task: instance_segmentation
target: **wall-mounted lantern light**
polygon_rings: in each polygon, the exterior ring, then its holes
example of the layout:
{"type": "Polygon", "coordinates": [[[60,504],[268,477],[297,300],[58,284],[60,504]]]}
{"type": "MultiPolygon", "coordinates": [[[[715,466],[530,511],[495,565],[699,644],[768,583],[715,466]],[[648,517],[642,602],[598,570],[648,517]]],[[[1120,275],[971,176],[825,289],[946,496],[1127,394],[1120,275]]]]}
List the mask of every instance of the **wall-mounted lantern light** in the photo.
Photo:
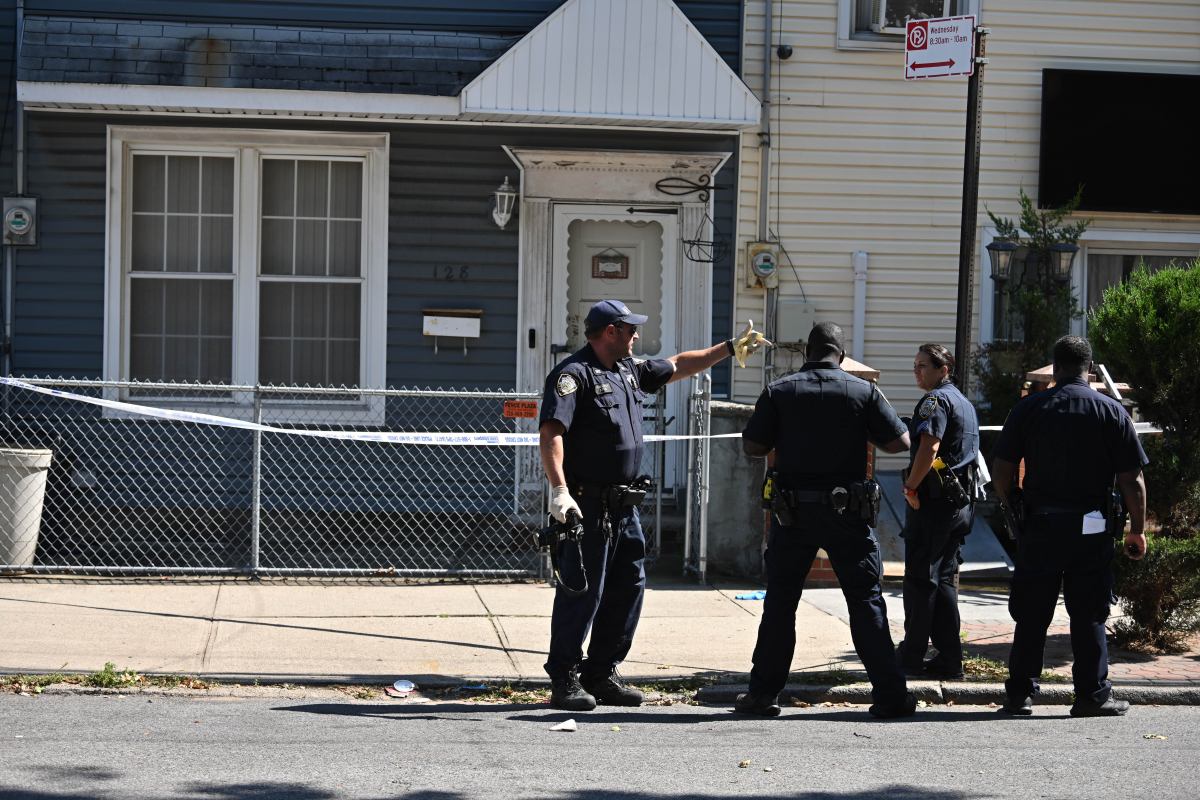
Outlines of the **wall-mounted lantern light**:
{"type": "Polygon", "coordinates": [[[1070,280],[1073,261],[1079,249],[1078,245],[1070,243],[1060,242],[1049,245],[1049,249],[1053,277],[1060,282],[1066,282],[1070,280]]]}
{"type": "Polygon", "coordinates": [[[510,183],[506,175],[503,182],[494,192],[494,204],[492,212],[493,219],[499,228],[504,229],[511,218],[518,192],[510,183]]]}
{"type": "Polygon", "coordinates": [[[1007,281],[1011,273],[1011,264],[1014,252],[1019,248],[1018,243],[1008,239],[994,239],[987,246],[991,268],[991,278],[1000,283],[1007,281]]]}

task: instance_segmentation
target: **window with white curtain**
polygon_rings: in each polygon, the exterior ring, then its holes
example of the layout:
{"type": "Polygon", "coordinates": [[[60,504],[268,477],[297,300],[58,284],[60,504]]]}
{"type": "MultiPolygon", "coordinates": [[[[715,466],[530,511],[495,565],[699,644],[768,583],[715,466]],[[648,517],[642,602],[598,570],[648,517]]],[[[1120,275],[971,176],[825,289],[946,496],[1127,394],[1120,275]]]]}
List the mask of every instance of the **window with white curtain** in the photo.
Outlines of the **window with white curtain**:
{"type": "Polygon", "coordinates": [[[1103,293],[1107,288],[1124,282],[1139,265],[1144,265],[1147,270],[1153,272],[1172,264],[1184,265],[1189,262],[1195,252],[1155,252],[1142,248],[1123,248],[1118,250],[1089,249],[1086,258],[1086,287],[1084,299],[1086,310],[1090,310],[1103,302],[1103,293]]]}
{"type": "Polygon", "coordinates": [[[259,377],[260,383],[294,385],[357,385],[360,343],[362,200],[362,163],[355,161],[269,158],[262,161],[261,266],[260,286],[259,377]]]}
{"type": "Polygon", "coordinates": [[[109,379],[254,385],[379,387],[384,384],[385,342],[387,136],[381,135],[135,128],[110,127],[110,196],[119,207],[110,209],[110,235],[105,374],[109,379]]]}

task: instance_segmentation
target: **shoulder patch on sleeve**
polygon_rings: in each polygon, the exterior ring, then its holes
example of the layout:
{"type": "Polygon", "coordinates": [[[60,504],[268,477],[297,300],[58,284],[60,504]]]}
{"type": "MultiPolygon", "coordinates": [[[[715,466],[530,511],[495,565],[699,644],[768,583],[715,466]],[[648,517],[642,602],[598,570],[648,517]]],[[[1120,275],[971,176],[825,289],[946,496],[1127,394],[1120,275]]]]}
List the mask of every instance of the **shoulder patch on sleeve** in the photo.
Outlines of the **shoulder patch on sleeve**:
{"type": "Polygon", "coordinates": [[[564,397],[578,390],[579,386],[578,380],[572,375],[564,372],[558,378],[556,385],[556,392],[560,397],[564,397]]]}
{"type": "Polygon", "coordinates": [[[937,408],[937,398],[933,395],[928,395],[921,403],[918,410],[918,416],[922,419],[928,419],[934,414],[937,408]]]}

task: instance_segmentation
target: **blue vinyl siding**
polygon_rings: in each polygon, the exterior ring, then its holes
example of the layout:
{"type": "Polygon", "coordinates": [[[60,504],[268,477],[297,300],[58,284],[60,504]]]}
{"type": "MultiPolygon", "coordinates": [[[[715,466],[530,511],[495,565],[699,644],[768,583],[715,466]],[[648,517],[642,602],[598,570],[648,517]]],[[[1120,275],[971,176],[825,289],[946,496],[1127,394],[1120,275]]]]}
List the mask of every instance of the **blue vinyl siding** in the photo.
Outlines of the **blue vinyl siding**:
{"type": "MultiPolygon", "coordinates": [[[[383,125],[342,127],[347,130],[389,130],[391,137],[389,244],[387,384],[402,387],[507,388],[514,386],[517,300],[518,221],[500,231],[490,219],[491,192],[506,175],[516,179],[517,170],[500,146],[699,151],[736,151],[736,140],[715,136],[601,131],[383,125]],[[421,334],[422,308],[483,308],[482,337],[469,341],[465,357],[459,340],[444,340],[435,358],[430,340],[421,334]],[[454,280],[443,279],[448,269],[454,280]]],[[[30,113],[28,129],[29,191],[40,197],[41,246],[17,254],[13,374],[99,378],[102,366],[106,123],[186,125],[182,118],[159,119],[30,113]]],[[[732,254],[715,265],[713,331],[717,339],[729,335],[732,254]]],[[[733,232],[736,171],[732,159],[717,177],[717,230],[729,237],[733,232]]],[[[714,376],[718,392],[728,386],[727,370],[714,376]]],[[[339,126],[325,124],[307,126],[332,131],[339,126]]],[[[682,343],[691,348],[709,343],[682,343]]]]}
{"type": "MultiPolygon", "coordinates": [[[[531,30],[564,2],[560,0],[378,0],[224,0],[123,0],[119,3],[90,0],[26,0],[26,13],[139,19],[281,23],[302,25],[469,31],[520,35],[531,30]]],[[[677,4],[733,69],[740,73],[741,0],[677,0],[677,4]]]]}
{"type": "Polygon", "coordinates": [[[0,101],[3,105],[2,117],[0,117],[0,186],[6,194],[15,189],[14,174],[12,170],[15,151],[15,110],[16,106],[14,49],[15,45],[15,2],[11,0],[0,0],[0,101]]]}

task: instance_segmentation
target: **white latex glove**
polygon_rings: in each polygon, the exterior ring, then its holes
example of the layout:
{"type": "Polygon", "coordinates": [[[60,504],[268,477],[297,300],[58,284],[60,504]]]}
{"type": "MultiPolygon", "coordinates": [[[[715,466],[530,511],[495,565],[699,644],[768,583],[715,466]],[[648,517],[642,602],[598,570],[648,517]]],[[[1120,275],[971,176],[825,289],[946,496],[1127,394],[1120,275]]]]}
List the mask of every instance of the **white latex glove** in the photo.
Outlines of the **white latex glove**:
{"type": "Polygon", "coordinates": [[[576,501],[572,498],[567,486],[552,487],[552,492],[549,504],[549,511],[558,522],[563,523],[567,521],[568,513],[573,512],[578,518],[582,520],[582,512],[576,501]]]}
{"type": "Polygon", "coordinates": [[[747,359],[763,344],[770,346],[771,342],[764,337],[762,333],[753,329],[753,319],[748,319],[746,327],[733,341],[734,356],[740,367],[745,367],[747,359]]]}

